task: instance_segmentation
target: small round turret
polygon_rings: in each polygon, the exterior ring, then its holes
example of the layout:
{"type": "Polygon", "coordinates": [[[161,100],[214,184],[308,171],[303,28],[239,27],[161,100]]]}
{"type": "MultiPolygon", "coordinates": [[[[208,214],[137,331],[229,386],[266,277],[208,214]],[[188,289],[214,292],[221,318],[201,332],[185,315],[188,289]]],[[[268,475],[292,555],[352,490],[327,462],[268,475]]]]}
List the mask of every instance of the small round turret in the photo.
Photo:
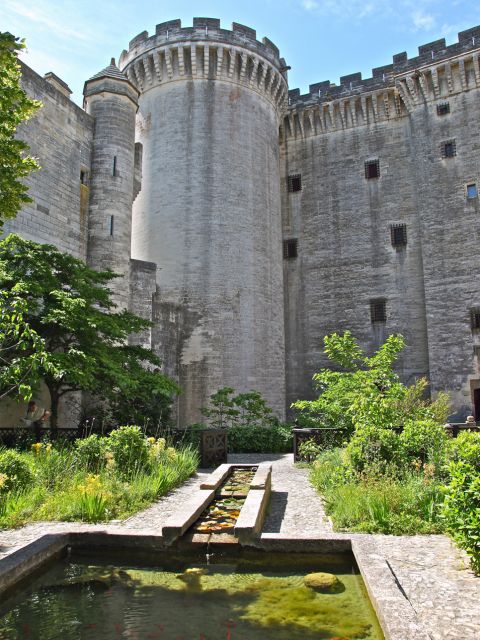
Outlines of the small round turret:
{"type": "Polygon", "coordinates": [[[111,64],[88,80],[84,87],[84,106],[87,112],[95,118],[93,145],[89,214],[89,237],[87,261],[89,265],[98,270],[110,268],[123,277],[112,281],[111,287],[114,293],[114,300],[121,310],[129,307],[129,280],[131,237],[131,212],[133,196],[135,140],[135,118],[138,105],[138,91],[129,80],[118,68],[112,58],[111,64]]]}

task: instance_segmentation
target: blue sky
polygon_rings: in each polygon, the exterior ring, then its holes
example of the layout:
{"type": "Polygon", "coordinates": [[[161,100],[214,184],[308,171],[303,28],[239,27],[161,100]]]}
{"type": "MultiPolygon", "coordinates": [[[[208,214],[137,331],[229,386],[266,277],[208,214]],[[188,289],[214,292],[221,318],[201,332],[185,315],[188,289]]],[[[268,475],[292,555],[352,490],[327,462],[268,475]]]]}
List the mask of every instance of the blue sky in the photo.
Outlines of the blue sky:
{"type": "Polygon", "coordinates": [[[445,36],[449,44],[457,40],[457,32],[480,24],[480,0],[290,0],[195,1],[181,0],[115,0],[28,0],[2,0],[0,7],[0,30],[7,30],[26,39],[28,48],[23,60],[41,74],[51,70],[65,80],[74,92],[73,98],[81,104],[83,81],[108,64],[112,56],[117,57],[130,39],[142,31],[154,32],[156,23],[181,17],[183,26],[191,26],[193,16],[221,18],[223,28],[230,28],[233,20],[256,29],[258,38],[266,36],[276,43],[291,68],[289,76],[290,88],[300,88],[302,93],[308,91],[308,85],[323,80],[337,82],[340,76],[361,71],[366,78],[370,76],[371,68],[390,63],[392,54],[407,51],[410,58],[417,54],[417,46],[445,36]]]}

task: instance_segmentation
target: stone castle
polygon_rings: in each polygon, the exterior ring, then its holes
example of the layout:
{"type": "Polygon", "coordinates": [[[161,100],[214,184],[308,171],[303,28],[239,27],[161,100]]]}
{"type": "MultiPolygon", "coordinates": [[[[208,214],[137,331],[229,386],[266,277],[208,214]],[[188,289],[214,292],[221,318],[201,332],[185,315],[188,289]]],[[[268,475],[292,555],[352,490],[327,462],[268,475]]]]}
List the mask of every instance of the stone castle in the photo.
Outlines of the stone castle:
{"type": "Polygon", "coordinates": [[[183,389],[175,412],[180,426],[197,421],[209,395],[226,384],[238,391],[259,390],[281,418],[295,399],[313,397],[311,377],[325,362],[322,337],[331,332],[349,329],[370,352],[392,332],[404,333],[408,345],[398,366],[405,383],[427,375],[432,391],[449,390],[458,421],[473,412],[480,419],[480,220],[478,191],[480,184],[480,26],[460,33],[457,43],[447,47],[444,39],[419,47],[419,56],[409,60],[404,52],[363,80],[359,72],[341,78],[339,86],[326,81],[310,85],[308,95],[288,88],[287,65],[270,39],[257,40],[255,30],[236,23],[226,31],[215,18],[194,18],[192,27],[182,28],[179,19],[159,24],[152,36],[143,31],[130,42],[128,50],[84,84],[84,110],[70,100],[68,86],[52,72],[42,77],[22,64],[24,89],[45,105],[19,132],[43,168],[28,179],[32,201],[4,230],[41,242],[51,242],[98,268],[111,268],[123,276],[113,282],[117,304],[153,321],[152,329],[135,338],[161,355],[165,372],[176,378],[183,389]]]}

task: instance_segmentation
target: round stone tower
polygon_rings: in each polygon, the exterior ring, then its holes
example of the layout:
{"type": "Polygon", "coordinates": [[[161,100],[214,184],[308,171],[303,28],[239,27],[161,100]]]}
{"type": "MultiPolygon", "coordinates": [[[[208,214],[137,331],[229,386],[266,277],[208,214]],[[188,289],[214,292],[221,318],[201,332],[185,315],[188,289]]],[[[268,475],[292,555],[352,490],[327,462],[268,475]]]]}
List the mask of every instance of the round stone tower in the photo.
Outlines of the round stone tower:
{"type": "Polygon", "coordinates": [[[140,91],[136,141],[143,146],[142,188],[133,206],[132,257],[157,263],[157,291],[154,314],[157,324],[155,346],[165,363],[166,372],[177,376],[183,391],[179,401],[178,418],[180,426],[200,420],[199,408],[206,405],[209,395],[225,385],[238,391],[259,390],[281,418],[285,413],[285,370],[283,291],[278,130],[288,94],[285,63],[275,45],[265,38],[257,42],[255,30],[234,23],[231,31],[221,29],[219,19],[195,18],[191,28],[182,28],[179,19],[158,25],[150,38],[145,31],[131,41],[129,51],[121,53],[119,67],[140,91]]]}
{"type": "Polygon", "coordinates": [[[123,277],[112,281],[110,287],[114,293],[113,299],[120,310],[129,308],[129,288],[131,233],[131,223],[134,177],[135,135],[135,121],[138,104],[138,90],[118,68],[113,58],[111,64],[86,82],[84,88],[84,106],[87,112],[95,118],[90,186],[89,219],[88,225],[89,235],[87,258],[88,264],[98,270],[111,269],[123,277]]]}

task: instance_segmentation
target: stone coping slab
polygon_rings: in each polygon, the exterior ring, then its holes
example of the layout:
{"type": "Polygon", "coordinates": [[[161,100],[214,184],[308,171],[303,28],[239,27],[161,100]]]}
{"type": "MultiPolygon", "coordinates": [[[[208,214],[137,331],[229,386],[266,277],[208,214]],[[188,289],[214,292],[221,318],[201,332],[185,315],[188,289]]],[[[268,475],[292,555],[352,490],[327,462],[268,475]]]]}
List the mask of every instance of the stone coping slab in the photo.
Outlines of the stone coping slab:
{"type": "Polygon", "coordinates": [[[266,462],[260,462],[258,466],[257,470],[254,476],[250,485],[250,490],[266,490],[270,491],[271,485],[271,481],[272,467],[270,463],[266,462]]]}
{"type": "Polygon", "coordinates": [[[193,524],[208,505],[213,499],[216,491],[212,490],[200,489],[194,492],[190,498],[180,506],[178,510],[173,514],[170,517],[162,528],[162,534],[165,541],[170,544],[177,538],[185,533],[188,528],[193,524]]]}
{"type": "MultiPolygon", "coordinates": [[[[327,553],[352,551],[365,583],[369,596],[385,635],[386,640],[431,640],[431,636],[426,633],[391,566],[382,553],[372,553],[372,536],[350,536],[346,534],[335,534],[303,538],[296,536],[281,534],[264,534],[245,546],[267,551],[278,551],[292,553],[327,553]]],[[[140,552],[148,552],[155,550],[167,552],[162,536],[155,536],[151,531],[121,532],[117,526],[102,530],[70,532],[44,535],[0,561],[0,593],[12,588],[55,557],[60,557],[71,548],[88,549],[92,551],[103,549],[122,551],[126,549],[134,549],[140,552]]],[[[261,492],[254,492],[256,499],[261,498],[261,492]]]]}
{"type": "Polygon", "coordinates": [[[264,489],[266,483],[271,482],[271,465],[267,462],[262,462],[257,464],[247,464],[241,463],[237,464],[233,463],[225,463],[218,466],[200,485],[200,489],[205,490],[217,490],[228,476],[231,470],[244,468],[248,469],[252,467],[257,467],[257,469],[250,485],[250,489],[264,489]]]}

